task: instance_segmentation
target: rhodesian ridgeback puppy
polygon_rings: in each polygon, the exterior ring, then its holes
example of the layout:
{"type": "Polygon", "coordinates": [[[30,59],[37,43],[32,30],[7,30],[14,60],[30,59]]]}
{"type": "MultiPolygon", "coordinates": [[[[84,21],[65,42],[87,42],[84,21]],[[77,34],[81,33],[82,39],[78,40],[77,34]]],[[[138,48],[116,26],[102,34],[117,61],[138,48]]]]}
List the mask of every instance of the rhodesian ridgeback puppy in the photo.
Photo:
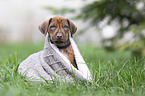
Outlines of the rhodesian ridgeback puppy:
{"type": "Polygon", "coordinates": [[[63,17],[58,16],[51,18],[43,22],[39,27],[40,31],[45,35],[46,35],[48,31],[49,37],[51,42],[57,46],[61,53],[65,55],[75,68],[77,68],[77,65],[74,57],[74,53],[69,39],[70,34],[71,36],[76,32],[77,28],[70,20],[63,17]]]}

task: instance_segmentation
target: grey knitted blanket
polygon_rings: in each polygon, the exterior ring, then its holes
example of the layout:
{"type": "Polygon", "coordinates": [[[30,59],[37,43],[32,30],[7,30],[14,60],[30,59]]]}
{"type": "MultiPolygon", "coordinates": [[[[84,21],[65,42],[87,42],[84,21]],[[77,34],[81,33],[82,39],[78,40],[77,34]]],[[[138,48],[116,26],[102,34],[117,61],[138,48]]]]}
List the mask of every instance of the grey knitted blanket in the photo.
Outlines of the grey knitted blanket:
{"type": "Polygon", "coordinates": [[[77,70],[73,65],[72,67],[72,65],[68,59],[63,55],[55,45],[50,42],[48,34],[47,33],[45,40],[44,50],[41,51],[37,53],[35,53],[31,55],[25,60],[21,63],[20,64],[18,70],[19,74],[20,74],[30,80],[35,81],[53,82],[53,80],[58,79],[56,80],[71,82],[77,81],[78,82],[91,80],[91,75],[89,70],[77,47],[77,46],[72,38],[70,36],[70,41],[73,49],[74,51],[75,58],[78,68],[77,70]]]}

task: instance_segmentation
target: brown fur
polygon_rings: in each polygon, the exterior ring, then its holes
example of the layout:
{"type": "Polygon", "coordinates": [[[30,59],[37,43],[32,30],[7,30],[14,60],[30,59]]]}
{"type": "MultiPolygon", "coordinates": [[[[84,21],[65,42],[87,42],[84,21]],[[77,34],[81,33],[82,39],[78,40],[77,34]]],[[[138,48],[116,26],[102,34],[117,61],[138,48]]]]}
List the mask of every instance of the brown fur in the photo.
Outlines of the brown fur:
{"type": "MultiPolygon", "coordinates": [[[[50,38],[50,39],[55,45],[59,47],[67,45],[70,41],[69,40],[69,35],[71,32],[71,36],[76,32],[77,28],[70,20],[63,17],[57,16],[52,18],[51,18],[43,22],[39,27],[40,30],[45,36],[48,31],[50,38]]],[[[65,55],[70,61],[75,68],[77,68],[76,61],[75,63],[74,53],[71,45],[70,44],[67,48],[59,49],[61,53],[65,55]]]]}

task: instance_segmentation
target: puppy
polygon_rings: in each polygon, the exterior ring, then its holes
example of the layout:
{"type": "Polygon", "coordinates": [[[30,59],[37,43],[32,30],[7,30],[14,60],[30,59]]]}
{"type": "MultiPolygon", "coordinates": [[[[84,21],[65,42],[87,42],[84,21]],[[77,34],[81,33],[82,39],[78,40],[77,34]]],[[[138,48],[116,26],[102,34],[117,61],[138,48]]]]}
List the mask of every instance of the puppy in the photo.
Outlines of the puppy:
{"type": "Polygon", "coordinates": [[[58,16],[51,18],[50,19],[43,22],[39,27],[40,30],[45,36],[48,32],[51,43],[55,44],[57,46],[61,53],[65,55],[74,67],[78,69],[75,59],[74,54],[69,38],[70,34],[72,37],[75,32],[76,32],[77,28],[70,20],[63,17],[58,16]]]}

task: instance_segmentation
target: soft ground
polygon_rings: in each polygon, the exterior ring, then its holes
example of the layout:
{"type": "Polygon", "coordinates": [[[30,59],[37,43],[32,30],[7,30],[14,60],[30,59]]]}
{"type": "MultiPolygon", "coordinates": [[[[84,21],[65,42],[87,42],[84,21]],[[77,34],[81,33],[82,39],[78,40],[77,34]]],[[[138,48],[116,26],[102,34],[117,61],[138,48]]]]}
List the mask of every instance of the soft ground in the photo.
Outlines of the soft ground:
{"type": "Polygon", "coordinates": [[[145,60],[144,56],[143,58],[139,60],[133,59],[130,58],[130,52],[128,51],[120,51],[108,52],[101,48],[94,47],[93,45],[81,46],[79,46],[79,48],[93,76],[93,80],[91,84],[86,83],[80,84],[74,83],[76,84],[61,82],[54,81],[54,83],[48,83],[48,84],[40,82],[35,82],[27,81],[18,74],[17,69],[19,64],[31,54],[37,52],[41,50],[43,50],[43,43],[37,44],[33,44],[29,43],[31,44],[6,44],[8,45],[1,44],[0,47],[0,96],[145,96],[145,60]]]}

